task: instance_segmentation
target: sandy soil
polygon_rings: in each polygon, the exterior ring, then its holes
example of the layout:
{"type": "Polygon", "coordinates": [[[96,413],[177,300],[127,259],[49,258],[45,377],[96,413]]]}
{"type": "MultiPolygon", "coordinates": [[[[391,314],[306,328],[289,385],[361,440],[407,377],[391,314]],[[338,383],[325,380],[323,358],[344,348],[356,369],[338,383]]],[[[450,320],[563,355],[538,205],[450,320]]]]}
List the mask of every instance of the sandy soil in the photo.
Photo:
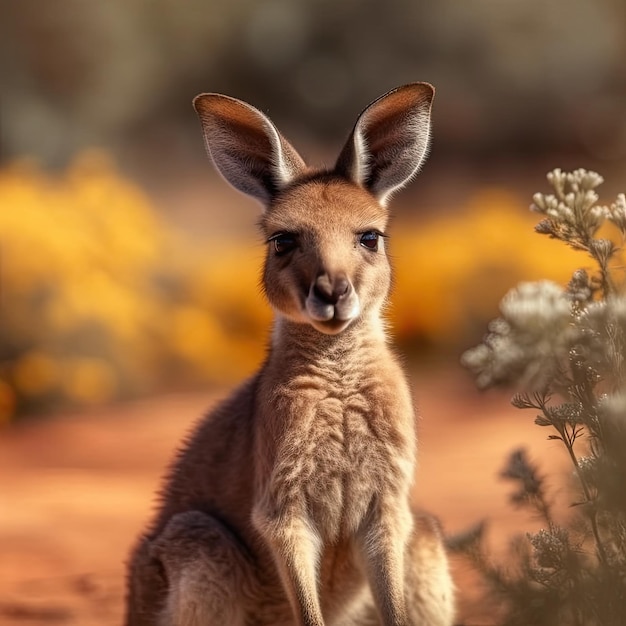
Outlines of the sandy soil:
{"type": "MultiPolygon", "coordinates": [[[[0,624],[8,626],[61,625],[74,626],[108,626],[122,623],[125,560],[132,542],[150,513],[160,475],[183,433],[222,394],[215,393],[170,395],[77,414],[60,415],[48,420],[28,420],[0,433],[0,624]]],[[[488,516],[490,541],[496,552],[502,549],[511,533],[532,529],[532,522],[506,504],[510,486],[496,478],[510,449],[524,444],[545,471],[562,466],[563,457],[556,443],[546,441],[547,432],[533,425],[533,415],[510,408],[507,394],[479,395],[462,375],[416,374],[414,383],[420,409],[421,462],[415,493],[416,502],[440,516],[447,533],[457,532],[488,516]]],[[[477,592],[462,568],[455,563],[454,570],[459,588],[460,623],[476,625],[486,623],[471,603],[477,592]]]]}

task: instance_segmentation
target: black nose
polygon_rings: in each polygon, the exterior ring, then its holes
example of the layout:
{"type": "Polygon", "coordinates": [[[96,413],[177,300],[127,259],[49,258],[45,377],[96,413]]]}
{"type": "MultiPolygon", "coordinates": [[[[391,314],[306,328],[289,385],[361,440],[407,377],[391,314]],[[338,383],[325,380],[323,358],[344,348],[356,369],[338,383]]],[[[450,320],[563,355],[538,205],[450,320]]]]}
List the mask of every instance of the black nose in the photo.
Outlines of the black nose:
{"type": "Polygon", "coordinates": [[[313,292],[316,298],[325,303],[335,305],[343,298],[350,293],[351,287],[350,282],[344,274],[331,277],[326,274],[323,274],[317,277],[313,286],[313,292]]]}

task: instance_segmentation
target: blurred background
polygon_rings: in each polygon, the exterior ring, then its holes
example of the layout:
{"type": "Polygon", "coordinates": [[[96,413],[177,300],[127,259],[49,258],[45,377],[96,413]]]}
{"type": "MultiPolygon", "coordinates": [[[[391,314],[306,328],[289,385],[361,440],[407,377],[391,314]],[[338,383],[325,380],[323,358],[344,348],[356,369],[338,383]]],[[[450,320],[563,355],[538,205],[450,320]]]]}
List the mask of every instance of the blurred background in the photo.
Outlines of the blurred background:
{"type": "Polygon", "coordinates": [[[361,108],[397,84],[426,79],[437,87],[431,157],[417,181],[397,198],[392,239],[398,274],[391,314],[398,343],[416,359],[451,358],[480,337],[501,296],[516,280],[550,277],[563,281],[580,259],[561,255],[558,245],[532,234],[536,217],[526,211],[533,192],[546,188],[544,174],[553,167],[598,169],[605,177],[607,202],[626,182],[626,6],[622,0],[438,1],[389,0],[384,6],[370,0],[285,0],[212,2],[205,0],[111,0],[107,2],[6,0],[0,2],[1,153],[0,158],[0,422],[67,404],[100,403],[127,396],[232,381],[251,371],[261,358],[270,317],[256,284],[263,249],[253,226],[260,208],[222,183],[207,161],[190,100],[201,91],[219,91],[244,99],[263,109],[311,162],[331,163],[361,108]]]}
{"type": "MultiPolygon", "coordinates": [[[[272,317],[257,285],[264,248],[255,226],[260,207],[222,182],[207,160],[191,101],[199,92],[216,90],[246,100],[267,113],[310,163],[332,164],[360,109],[398,84],[424,80],[436,85],[431,156],[417,179],[394,199],[390,246],[397,277],[389,313],[396,342],[407,361],[423,416],[418,500],[441,516],[447,531],[456,531],[489,513],[501,538],[520,525],[495,477],[508,449],[524,444],[546,452],[545,434],[526,416],[509,416],[508,393],[478,398],[459,364],[460,353],[480,340],[502,297],[517,281],[549,278],[563,282],[587,259],[532,231],[539,218],[528,210],[534,192],[549,190],[544,175],[555,167],[595,169],[607,179],[599,193],[607,204],[626,188],[626,3],[622,0],[489,0],[457,1],[374,0],[109,0],[102,2],[79,0],[0,0],[0,553],[0,622],[10,624],[119,624],[124,591],[123,560],[152,507],[155,486],[179,439],[203,410],[260,363],[272,317]]],[[[558,466],[560,454],[542,460],[558,466]]]]}

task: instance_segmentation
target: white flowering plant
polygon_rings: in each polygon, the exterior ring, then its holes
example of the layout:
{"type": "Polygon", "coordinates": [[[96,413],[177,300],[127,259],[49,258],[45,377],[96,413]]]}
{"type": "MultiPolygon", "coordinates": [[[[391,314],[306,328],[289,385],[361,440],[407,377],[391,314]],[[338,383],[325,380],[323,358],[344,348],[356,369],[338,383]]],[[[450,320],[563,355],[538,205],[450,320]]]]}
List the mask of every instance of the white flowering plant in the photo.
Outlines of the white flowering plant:
{"type": "Polygon", "coordinates": [[[554,193],[534,195],[531,209],[543,215],[535,230],[588,254],[595,268],[577,269],[565,288],[549,281],[519,284],[501,301],[499,318],[490,323],[484,342],[463,354],[462,363],[474,373],[479,388],[508,384],[518,389],[511,402],[516,408],[534,410],[536,425],[550,430],[549,439],[560,441],[573,467],[573,501],[566,523],[555,522],[554,503],[546,494],[545,481],[522,448],[513,452],[500,476],[516,483],[517,489],[510,498],[514,504],[533,510],[545,526],[540,531],[515,541],[516,573],[491,562],[482,544],[482,525],[452,544],[467,555],[484,577],[499,608],[502,626],[585,625],[620,626],[626,623],[626,321],[626,299],[621,251],[626,235],[626,195],[620,194],[610,206],[599,205],[596,189],[604,180],[598,174],[581,169],[568,173],[556,169],[547,176],[554,193]]]}

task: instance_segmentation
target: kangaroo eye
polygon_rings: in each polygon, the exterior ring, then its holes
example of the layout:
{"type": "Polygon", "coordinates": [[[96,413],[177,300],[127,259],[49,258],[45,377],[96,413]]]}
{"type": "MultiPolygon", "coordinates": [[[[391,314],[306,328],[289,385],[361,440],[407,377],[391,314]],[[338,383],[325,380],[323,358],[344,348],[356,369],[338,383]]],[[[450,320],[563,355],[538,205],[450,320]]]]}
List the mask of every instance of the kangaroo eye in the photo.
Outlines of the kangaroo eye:
{"type": "Polygon", "coordinates": [[[292,233],[277,233],[268,239],[268,242],[273,242],[274,249],[277,255],[285,254],[293,250],[297,245],[297,236],[292,233]]]}
{"type": "Polygon", "coordinates": [[[360,239],[360,244],[370,250],[374,251],[378,250],[379,239],[380,237],[380,233],[373,231],[368,231],[361,234],[360,239]]]}

